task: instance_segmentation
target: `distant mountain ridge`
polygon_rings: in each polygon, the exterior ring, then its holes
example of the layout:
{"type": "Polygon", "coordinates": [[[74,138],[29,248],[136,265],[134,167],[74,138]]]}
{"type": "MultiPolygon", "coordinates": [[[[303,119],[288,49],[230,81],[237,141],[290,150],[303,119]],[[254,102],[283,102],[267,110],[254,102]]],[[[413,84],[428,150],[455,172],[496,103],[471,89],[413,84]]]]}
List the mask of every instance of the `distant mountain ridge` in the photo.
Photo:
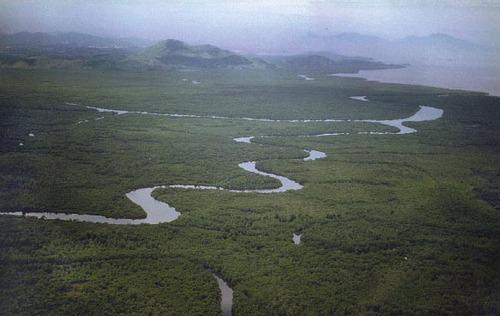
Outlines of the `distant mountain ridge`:
{"type": "Polygon", "coordinates": [[[147,40],[118,38],[106,38],[92,35],[77,33],[22,33],[0,35],[0,66],[12,68],[108,68],[125,70],[129,69],[140,70],[156,70],[176,68],[267,68],[273,66],[257,58],[244,57],[233,52],[211,45],[190,45],[184,42],[173,39],[164,40],[152,45],[147,40]]]}
{"type": "Polygon", "coordinates": [[[92,35],[76,33],[23,33],[0,35],[0,66],[12,68],[102,68],[128,70],[154,70],[188,68],[203,69],[226,68],[250,68],[254,69],[277,68],[298,72],[334,73],[345,72],[353,73],[360,70],[393,68],[401,65],[390,65],[374,61],[370,58],[345,56],[326,51],[289,56],[244,56],[228,50],[212,45],[191,45],[179,40],[173,39],[162,40],[152,45],[137,39],[120,39],[99,37],[92,35]]]}
{"type": "Polygon", "coordinates": [[[495,54],[494,49],[490,47],[483,46],[442,33],[436,33],[425,36],[408,36],[400,39],[392,40],[388,40],[375,36],[356,33],[322,34],[308,33],[303,39],[303,45],[315,50],[334,51],[340,54],[368,56],[379,60],[388,61],[392,63],[425,63],[429,64],[452,63],[468,63],[484,59],[495,54]]]}
{"type": "Polygon", "coordinates": [[[39,32],[35,33],[25,32],[18,32],[20,33],[8,34],[0,34],[0,47],[4,48],[10,46],[29,48],[41,48],[55,46],[86,47],[103,48],[125,48],[144,47],[152,44],[152,41],[138,38],[111,38],[73,32],[59,33],[45,33],[39,32]]]}
{"type": "Polygon", "coordinates": [[[436,47],[439,46],[444,49],[457,50],[463,50],[467,51],[477,49],[484,49],[484,47],[465,40],[456,38],[446,34],[440,33],[436,33],[426,36],[407,36],[395,42],[399,45],[413,45],[432,46],[436,47]]]}
{"type": "Polygon", "coordinates": [[[460,39],[444,33],[434,33],[424,36],[417,36],[413,35],[394,40],[389,40],[376,36],[357,33],[340,33],[332,35],[325,35],[309,32],[307,35],[308,38],[316,38],[328,41],[333,41],[363,44],[364,45],[369,44],[400,45],[417,43],[427,45],[439,45],[465,49],[478,48],[485,48],[485,47],[466,40],[460,39]]]}

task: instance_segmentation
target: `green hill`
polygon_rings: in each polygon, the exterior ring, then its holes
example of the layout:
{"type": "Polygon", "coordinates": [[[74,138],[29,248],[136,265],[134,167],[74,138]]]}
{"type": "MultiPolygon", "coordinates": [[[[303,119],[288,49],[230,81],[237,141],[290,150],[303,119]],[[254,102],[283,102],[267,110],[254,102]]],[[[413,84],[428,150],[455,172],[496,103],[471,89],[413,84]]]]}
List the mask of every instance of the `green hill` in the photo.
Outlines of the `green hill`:
{"type": "Polygon", "coordinates": [[[190,45],[178,40],[169,39],[160,42],[128,57],[128,61],[155,67],[170,68],[170,67],[205,68],[233,68],[265,66],[264,62],[256,60],[252,60],[234,53],[230,51],[222,49],[212,45],[190,45]]]}
{"type": "Polygon", "coordinates": [[[384,64],[386,63],[378,62],[365,58],[358,58],[354,57],[348,58],[338,58],[335,60],[326,56],[318,54],[305,54],[303,55],[297,55],[275,58],[274,62],[281,67],[297,72],[334,73],[355,73],[361,70],[386,69],[404,67],[404,65],[384,64]]]}

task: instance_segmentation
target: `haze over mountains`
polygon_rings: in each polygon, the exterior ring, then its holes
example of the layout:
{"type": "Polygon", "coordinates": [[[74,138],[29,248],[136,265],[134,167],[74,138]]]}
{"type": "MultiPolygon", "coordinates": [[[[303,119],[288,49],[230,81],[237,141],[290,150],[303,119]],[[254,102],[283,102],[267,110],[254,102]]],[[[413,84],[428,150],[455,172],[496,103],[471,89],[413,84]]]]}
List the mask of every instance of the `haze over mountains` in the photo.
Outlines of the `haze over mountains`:
{"type": "Polygon", "coordinates": [[[123,38],[109,38],[77,33],[29,33],[24,32],[0,36],[0,66],[11,68],[71,68],[100,67],[120,69],[157,70],[176,68],[282,68],[299,72],[351,73],[366,69],[381,69],[402,67],[398,65],[381,63],[366,57],[350,57],[337,54],[331,51],[305,53],[296,55],[270,56],[243,55],[211,45],[190,45],[179,40],[171,39],[160,41],[153,45],[148,41],[139,39],[123,38]]]}
{"type": "MultiPolygon", "coordinates": [[[[16,57],[22,57],[29,66],[34,56],[40,55],[51,58],[83,57],[85,65],[131,66],[136,67],[141,64],[150,68],[178,66],[210,68],[225,67],[268,67],[272,65],[289,68],[298,71],[351,72],[362,70],[394,68],[398,64],[458,65],[498,65],[500,62],[494,48],[480,45],[444,34],[438,33],[425,36],[410,36],[395,40],[387,40],[377,36],[355,33],[325,34],[309,33],[301,39],[296,48],[285,51],[273,51],[254,54],[237,53],[219,48],[213,45],[188,45],[180,41],[172,40],[157,42],[139,38],[112,38],[79,33],[39,33],[20,32],[20,33],[0,35],[0,46],[3,66],[15,63],[16,57]]],[[[47,60],[46,64],[53,64],[47,60]]]]}
{"type": "MultiPolygon", "coordinates": [[[[0,4],[0,33],[31,32],[76,32],[116,38],[125,37],[147,38],[156,41],[172,38],[195,44],[209,44],[245,54],[301,54],[311,51],[327,51],[349,56],[364,56],[388,63],[463,64],[490,64],[499,61],[493,50],[500,48],[499,32],[500,6],[497,1],[449,0],[421,1],[364,0],[348,1],[283,0],[269,1],[226,0],[203,1],[86,1],[76,0],[62,3],[53,0],[54,6],[43,1],[25,0],[21,1],[5,1],[0,4]]],[[[154,44],[151,40],[146,46],[154,44]]],[[[122,47],[122,42],[115,46],[122,47]]]]}
{"type": "Polygon", "coordinates": [[[83,48],[93,47],[96,48],[124,48],[145,47],[153,44],[154,42],[150,40],[139,38],[122,38],[104,37],[87,34],[72,32],[44,33],[42,32],[18,32],[20,33],[8,34],[0,34],[0,47],[4,48],[8,47],[29,48],[48,48],[52,46],[67,46],[83,48]]]}
{"type": "Polygon", "coordinates": [[[356,55],[367,56],[387,62],[398,63],[419,63],[431,65],[454,64],[485,64],[498,62],[495,47],[487,47],[441,33],[437,33],[426,36],[410,36],[395,40],[388,40],[372,35],[365,35],[357,33],[342,33],[334,35],[325,35],[313,33],[308,33],[303,39],[303,46],[310,49],[321,50],[329,50],[333,48],[337,53],[349,55],[356,55]]]}

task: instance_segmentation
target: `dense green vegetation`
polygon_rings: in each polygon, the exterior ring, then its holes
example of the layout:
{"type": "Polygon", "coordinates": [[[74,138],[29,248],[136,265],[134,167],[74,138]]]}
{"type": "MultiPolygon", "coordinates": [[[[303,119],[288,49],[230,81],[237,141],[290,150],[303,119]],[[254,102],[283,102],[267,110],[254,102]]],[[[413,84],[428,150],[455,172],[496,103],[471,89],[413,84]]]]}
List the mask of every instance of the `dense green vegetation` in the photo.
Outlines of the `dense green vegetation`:
{"type": "Polygon", "coordinates": [[[145,213],[123,196],[133,188],[182,183],[214,185],[230,188],[260,188],[276,186],[274,180],[245,172],[237,167],[238,162],[258,159],[260,168],[289,177],[305,185],[303,190],[271,195],[169,189],[155,190],[154,196],[176,207],[183,214],[171,224],[126,226],[41,220],[0,215],[0,314],[172,314],[215,315],[220,313],[218,287],[208,269],[219,272],[234,288],[234,311],[236,315],[413,314],[497,314],[500,309],[500,278],[499,175],[500,99],[479,94],[422,87],[385,84],[317,75],[317,81],[304,81],[291,72],[252,69],[185,72],[147,72],[3,70],[0,77],[0,210],[46,210],[140,218],[145,213]],[[153,112],[296,119],[303,118],[382,119],[409,117],[423,104],[444,109],[444,117],[436,121],[408,124],[419,130],[415,135],[356,135],[316,138],[295,137],[299,135],[329,132],[394,131],[389,127],[367,123],[275,123],[109,114],[86,109],[84,105],[153,112]],[[303,147],[327,152],[328,158],[305,163],[303,147]],[[231,138],[252,135],[275,135],[249,144],[234,143],[231,138]],[[301,246],[292,244],[292,232],[303,232],[301,246]],[[354,95],[368,95],[370,103],[348,99],[354,95]]]}

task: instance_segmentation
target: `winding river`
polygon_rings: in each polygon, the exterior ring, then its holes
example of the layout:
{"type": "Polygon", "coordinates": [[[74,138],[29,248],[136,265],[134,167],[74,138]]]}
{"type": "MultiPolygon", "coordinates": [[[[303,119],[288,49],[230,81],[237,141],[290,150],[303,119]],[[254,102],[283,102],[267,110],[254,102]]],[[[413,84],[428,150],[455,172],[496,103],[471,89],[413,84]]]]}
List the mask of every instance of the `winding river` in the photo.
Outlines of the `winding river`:
{"type": "MultiPolygon", "coordinates": [[[[168,204],[154,199],[151,194],[156,188],[175,188],[205,190],[222,190],[237,193],[281,193],[304,188],[301,184],[284,176],[265,172],[256,168],[256,161],[246,161],[238,165],[242,170],[276,179],[281,183],[280,187],[271,189],[239,190],[228,189],[220,187],[188,184],[175,184],[136,189],[126,194],[127,198],[145,211],[146,217],[142,219],[111,218],[99,215],[79,214],[71,214],[60,212],[0,212],[0,215],[10,215],[25,216],[49,219],[71,220],[84,222],[133,225],[144,224],[156,224],[173,221],[181,215],[176,209],[168,204]]],[[[413,133],[417,130],[406,126],[404,122],[418,122],[434,120],[442,116],[443,110],[427,106],[420,106],[419,110],[409,118],[390,120],[347,120],[327,119],[297,120],[283,120],[240,117],[206,116],[197,115],[158,113],[109,109],[86,106],[87,108],[102,112],[114,113],[118,115],[128,114],[155,115],[175,117],[222,119],[234,119],[273,122],[299,122],[303,123],[344,121],[377,123],[398,128],[399,132],[358,132],[358,134],[403,134],[413,133]]],[[[304,149],[309,155],[302,160],[309,161],[325,158],[326,154],[316,150],[304,149]]],[[[301,137],[321,137],[328,136],[349,135],[349,133],[324,133],[313,135],[305,135],[301,137]]],[[[232,140],[241,143],[251,143],[255,136],[236,137],[232,140]]]]}
{"type": "MultiPolygon", "coordinates": [[[[156,224],[174,221],[181,215],[175,208],[164,202],[154,199],[151,195],[156,188],[174,188],[204,190],[222,190],[237,193],[257,193],[268,194],[299,190],[303,188],[301,184],[284,176],[266,172],[258,169],[255,161],[246,161],[240,163],[238,167],[248,172],[277,179],[280,183],[279,188],[247,190],[236,190],[219,187],[188,184],[174,184],[135,189],[125,195],[129,200],[143,209],[146,214],[146,218],[140,219],[112,218],[99,215],[79,214],[71,214],[60,212],[0,212],[0,215],[26,216],[47,219],[54,219],[96,223],[103,223],[121,225],[156,224]]],[[[87,108],[102,113],[113,113],[117,115],[133,114],[163,116],[181,118],[224,119],[269,122],[311,123],[320,122],[367,122],[381,124],[398,128],[399,132],[360,132],[356,134],[407,134],[416,132],[415,129],[405,126],[405,122],[418,122],[435,120],[443,116],[443,110],[427,106],[421,106],[415,114],[408,118],[391,120],[354,120],[320,119],[283,120],[275,119],[240,117],[208,116],[187,114],[146,112],[142,111],[129,111],[87,106],[87,108]]],[[[221,307],[224,315],[231,315],[233,290],[219,276],[213,275],[216,279],[222,294],[221,307]]],[[[303,149],[309,155],[302,160],[311,161],[327,157],[326,153],[310,149],[303,149]]],[[[349,135],[349,133],[325,133],[313,135],[305,135],[300,137],[321,137],[328,136],[349,135]]],[[[232,139],[240,143],[251,143],[255,136],[245,136],[232,139]]],[[[293,242],[299,246],[302,234],[293,234],[293,242]]],[[[365,96],[351,98],[360,101],[368,101],[365,96]]]]}

